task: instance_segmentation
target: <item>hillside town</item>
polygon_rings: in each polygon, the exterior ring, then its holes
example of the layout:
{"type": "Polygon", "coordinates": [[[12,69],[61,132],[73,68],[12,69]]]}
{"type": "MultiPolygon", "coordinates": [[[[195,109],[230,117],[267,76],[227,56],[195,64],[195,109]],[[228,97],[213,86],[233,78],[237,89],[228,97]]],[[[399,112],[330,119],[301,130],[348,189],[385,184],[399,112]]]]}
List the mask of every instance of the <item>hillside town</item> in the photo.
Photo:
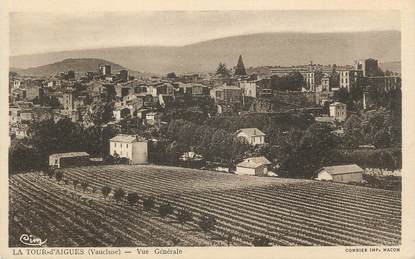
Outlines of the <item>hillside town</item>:
{"type": "MultiPolygon", "coordinates": [[[[72,69],[45,77],[22,76],[11,71],[9,82],[9,133],[11,145],[11,169],[16,171],[42,168],[105,163],[139,164],[152,163],[216,170],[244,175],[300,177],[321,179],[316,174],[317,169],[340,164],[350,164],[352,168],[360,167],[359,174],[367,169],[393,172],[400,169],[400,98],[401,78],[399,73],[381,70],[376,59],[370,58],[355,61],[352,65],[322,65],[311,62],[307,65],[289,66],[269,66],[266,71],[253,68],[246,69],[241,54],[234,67],[229,68],[221,61],[214,72],[203,74],[177,74],[172,72],[165,75],[144,77],[126,70],[113,71],[111,65],[101,64],[96,70],[83,73],[72,69]],[[318,151],[302,148],[309,136],[311,143],[318,151]],[[302,166],[292,166],[293,160],[300,155],[304,161],[302,166]],[[31,164],[25,163],[25,159],[39,161],[31,164]],[[305,173],[292,173],[300,168],[305,173]],[[318,161],[310,162],[319,153],[318,161]]],[[[329,179],[336,179],[334,172],[329,179]]]]}
{"type": "Polygon", "coordinates": [[[404,258],[408,250],[405,234],[408,210],[406,193],[402,187],[409,168],[403,167],[403,119],[402,96],[407,94],[407,52],[408,26],[403,26],[406,14],[398,9],[309,9],[293,10],[252,8],[244,9],[240,3],[233,8],[197,10],[197,6],[187,3],[189,10],[167,9],[135,11],[132,5],[124,5],[128,13],[102,3],[90,11],[63,5],[65,13],[52,11],[37,4],[42,12],[9,12],[8,94],[8,152],[7,221],[9,257],[40,256],[157,256],[164,255],[206,257],[269,257],[298,255],[298,249],[312,257],[321,257],[320,249],[329,248],[337,257],[383,255],[404,258]],[[250,256],[248,247],[273,247],[256,250],[250,256]],[[192,252],[209,246],[208,253],[192,252]],[[247,253],[235,253],[242,246],[247,253]]]}

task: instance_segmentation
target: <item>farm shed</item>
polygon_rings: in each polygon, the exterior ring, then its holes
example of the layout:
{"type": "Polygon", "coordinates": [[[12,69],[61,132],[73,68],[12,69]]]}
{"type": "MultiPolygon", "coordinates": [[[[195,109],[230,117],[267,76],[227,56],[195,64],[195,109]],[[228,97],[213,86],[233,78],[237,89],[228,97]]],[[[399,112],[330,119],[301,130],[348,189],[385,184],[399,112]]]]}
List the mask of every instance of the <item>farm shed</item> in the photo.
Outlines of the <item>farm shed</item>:
{"type": "Polygon", "coordinates": [[[316,180],[322,180],[338,182],[342,182],[346,183],[351,182],[360,182],[363,180],[363,176],[364,170],[357,165],[355,164],[352,164],[348,165],[330,166],[324,167],[322,168],[317,171],[317,176],[316,180]]]}
{"type": "Polygon", "coordinates": [[[53,154],[49,156],[49,166],[51,167],[58,168],[76,166],[81,166],[88,165],[90,161],[89,160],[90,155],[88,153],[84,152],[70,152],[68,153],[59,153],[53,154]]]}
{"type": "Polygon", "coordinates": [[[254,157],[248,158],[241,162],[241,163],[237,164],[235,173],[239,175],[248,175],[263,176],[267,176],[268,174],[268,168],[271,164],[271,162],[267,159],[265,157],[261,156],[262,157],[254,157]]]}

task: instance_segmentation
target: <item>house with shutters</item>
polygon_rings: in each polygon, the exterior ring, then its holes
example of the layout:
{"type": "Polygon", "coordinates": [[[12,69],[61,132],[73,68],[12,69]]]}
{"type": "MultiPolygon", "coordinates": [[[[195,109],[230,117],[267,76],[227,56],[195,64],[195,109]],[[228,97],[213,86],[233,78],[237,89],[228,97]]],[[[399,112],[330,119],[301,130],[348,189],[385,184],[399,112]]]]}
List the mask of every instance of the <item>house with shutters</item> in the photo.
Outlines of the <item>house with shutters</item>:
{"type": "Polygon", "coordinates": [[[130,160],[130,164],[143,164],[148,162],[148,145],[147,140],[137,136],[131,135],[119,134],[110,140],[110,156],[118,156],[122,158],[126,158],[130,160]]]}
{"type": "Polygon", "coordinates": [[[267,135],[260,130],[256,128],[245,128],[238,130],[236,133],[237,137],[241,137],[245,139],[249,144],[254,146],[257,145],[261,145],[265,144],[265,136],[267,135]]]}

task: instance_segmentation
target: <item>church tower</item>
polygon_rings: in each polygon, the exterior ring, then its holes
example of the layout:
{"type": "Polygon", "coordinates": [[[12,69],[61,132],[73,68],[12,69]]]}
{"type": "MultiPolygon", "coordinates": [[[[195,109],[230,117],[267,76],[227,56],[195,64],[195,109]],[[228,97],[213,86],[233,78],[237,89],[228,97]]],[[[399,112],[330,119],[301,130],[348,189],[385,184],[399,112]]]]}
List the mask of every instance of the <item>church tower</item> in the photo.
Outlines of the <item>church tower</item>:
{"type": "Polygon", "coordinates": [[[244,65],[242,57],[242,55],[240,55],[238,61],[237,65],[235,69],[235,73],[233,73],[237,76],[242,76],[246,75],[246,71],[244,65]]]}

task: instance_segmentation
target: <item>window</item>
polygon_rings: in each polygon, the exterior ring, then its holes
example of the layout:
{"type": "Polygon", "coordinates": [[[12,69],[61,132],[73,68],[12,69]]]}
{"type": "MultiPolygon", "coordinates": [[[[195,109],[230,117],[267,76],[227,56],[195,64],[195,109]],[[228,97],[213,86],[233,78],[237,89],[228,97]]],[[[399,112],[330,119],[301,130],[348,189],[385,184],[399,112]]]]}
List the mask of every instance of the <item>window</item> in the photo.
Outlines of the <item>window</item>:
{"type": "Polygon", "coordinates": [[[117,147],[117,143],[115,141],[114,146],[115,147],[117,147]]]}
{"type": "Polygon", "coordinates": [[[127,149],[128,148],[128,144],[126,144],[127,149]]]}
{"type": "Polygon", "coordinates": [[[122,147],[122,142],[120,145],[121,149],[122,147]]]}

